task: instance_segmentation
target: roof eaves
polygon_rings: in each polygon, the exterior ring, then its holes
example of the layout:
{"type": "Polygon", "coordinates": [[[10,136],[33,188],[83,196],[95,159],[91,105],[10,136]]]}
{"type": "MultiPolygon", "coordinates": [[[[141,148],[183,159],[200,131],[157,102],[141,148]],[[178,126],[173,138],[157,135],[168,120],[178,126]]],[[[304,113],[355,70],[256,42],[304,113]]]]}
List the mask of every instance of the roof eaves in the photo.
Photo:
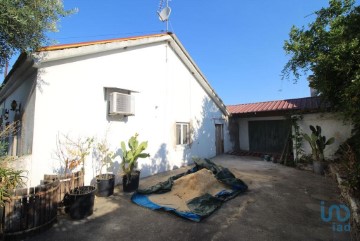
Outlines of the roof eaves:
{"type": "Polygon", "coordinates": [[[42,64],[48,62],[78,57],[110,51],[127,48],[139,46],[149,44],[153,44],[166,41],[172,38],[168,32],[167,34],[149,35],[137,37],[119,39],[115,40],[95,41],[90,43],[80,44],[75,44],[70,47],[62,47],[50,49],[48,52],[45,47],[42,51],[36,53],[33,57],[38,60],[37,62],[38,68],[42,64]]]}
{"type": "Polygon", "coordinates": [[[320,97],[307,97],[303,98],[293,99],[271,101],[254,103],[234,105],[228,110],[232,114],[241,114],[258,113],[263,112],[261,113],[278,112],[301,111],[315,111],[320,109],[322,104],[320,101],[320,97]]]}
{"type": "Polygon", "coordinates": [[[167,33],[163,33],[159,34],[145,35],[140,36],[136,36],[121,38],[110,39],[106,40],[90,41],[77,43],[67,44],[56,45],[43,47],[38,50],[38,52],[49,51],[53,51],[66,49],[75,48],[93,45],[100,44],[104,44],[118,42],[122,42],[127,41],[136,40],[153,37],[160,37],[165,36],[170,34],[167,33]]]}

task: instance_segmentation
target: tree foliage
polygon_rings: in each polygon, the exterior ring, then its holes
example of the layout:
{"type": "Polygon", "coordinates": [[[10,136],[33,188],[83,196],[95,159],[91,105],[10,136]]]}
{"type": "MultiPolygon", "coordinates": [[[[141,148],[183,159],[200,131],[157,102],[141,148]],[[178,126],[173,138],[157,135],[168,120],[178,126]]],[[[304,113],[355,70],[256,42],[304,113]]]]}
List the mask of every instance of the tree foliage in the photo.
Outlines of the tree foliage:
{"type": "Polygon", "coordinates": [[[0,0],[0,7],[1,11],[0,18],[0,69],[2,69],[8,60],[17,52],[30,52],[34,51],[43,45],[49,42],[46,32],[57,32],[57,23],[61,17],[65,17],[73,12],[73,10],[64,10],[63,2],[60,0],[0,0]]]}
{"type": "Polygon", "coordinates": [[[310,86],[319,91],[320,95],[337,111],[341,111],[344,115],[346,119],[351,120],[355,123],[360,123],[360,7],[355,5],[355,0],[330,0],[328,7],[315,11],[316,19],[305,28],[292,27],[290,33],[289,40],[285,41],[284,48],[287,54],[291,55],[290,59],[283,69],[283,76],[287,78],[294,76],[295,83],[302,74],[311,74],[311,79],[310,86]]]}
{"type": "Polygon", "coordinates": [[[284,48],[287,54],[291,55],[290,59],[283,69],[284,77],[294,76],[296,82],[302,74],[311,73],[311,78],[310,86],[319,91],[324,100],[331,104],[334,110],[344,114],[345,120],[350,120],[354,126],[352,137],[344,144],[340,148],[338,152],[346,171],[348,185],[354,193],[358,193],[360,180],[360,154],[359,150],[360,142],[360,7],[355,5],[355,0],[330,0],[328,8],[323,8],[315,13],[316,17],[315,21],[309,24],[307,29],[303,28],[292,27],[289,40],[285,41],[284,48]]]}

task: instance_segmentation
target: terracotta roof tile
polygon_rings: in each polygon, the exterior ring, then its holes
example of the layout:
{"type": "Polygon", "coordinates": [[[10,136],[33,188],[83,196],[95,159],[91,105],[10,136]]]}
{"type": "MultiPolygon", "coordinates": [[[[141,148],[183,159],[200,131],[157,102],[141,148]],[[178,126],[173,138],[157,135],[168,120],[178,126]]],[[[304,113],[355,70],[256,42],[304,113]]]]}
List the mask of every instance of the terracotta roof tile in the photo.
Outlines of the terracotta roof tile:
{"type": "Polygon", "coordinates": [[[320,97],[307,97],[303,98],[282,100],[262,102],[234,105],[228,105],[227,107],[228,111],[232,114],[240,114],[260,112],[280,111],[297,110],[315,110],[321,108],[321,102],[320,97]]]}
{"type": "Polygon", "coordinates": [[[99,44],[105,44],[115,42],[120,42],[124,41],[135,40],[153,37],[159,37],[169,35],[172,33],[161,33],[159,34],[155,34],[139,36],[128,37],[124,38],[120,38],[105,40],[92,41],[76,43],[66,44],[56,45],[44,47],[41,48],[37,51],[52,51],[66,49],[74,48],[92,45],[99,44]]]}

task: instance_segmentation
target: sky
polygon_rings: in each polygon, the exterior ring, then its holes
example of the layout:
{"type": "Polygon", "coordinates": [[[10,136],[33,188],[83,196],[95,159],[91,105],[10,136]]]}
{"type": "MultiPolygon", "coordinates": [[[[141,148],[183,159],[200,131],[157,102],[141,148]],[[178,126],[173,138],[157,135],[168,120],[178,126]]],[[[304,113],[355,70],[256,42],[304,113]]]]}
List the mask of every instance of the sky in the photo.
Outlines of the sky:
{"type": "MultiPolygon", "coordinates": [[[[172,10],[169,22],[169,31],[174,32],[201,70],[211,85],[226,105],[306,97],[311,95],[305,75],[295,85],[292,80],[282,80],[281,71],[289,58],[283,49],[284,41],[288,39],[290,30],[293,25],[300,27],[305,26],[316,18],[313,13],[323,7],[328,6],[328,0],[231,0],[224,1],[217,0],[170,0],[169,5],[172,10]]],[[[60,32],[47,34],[59,44],[152,34],[166,30],[166,24],[160,21],[157,15],[160,0],[64,0],[65,9],[77,8],[79,12],[61,20],[58,27],[60,32]]]]}

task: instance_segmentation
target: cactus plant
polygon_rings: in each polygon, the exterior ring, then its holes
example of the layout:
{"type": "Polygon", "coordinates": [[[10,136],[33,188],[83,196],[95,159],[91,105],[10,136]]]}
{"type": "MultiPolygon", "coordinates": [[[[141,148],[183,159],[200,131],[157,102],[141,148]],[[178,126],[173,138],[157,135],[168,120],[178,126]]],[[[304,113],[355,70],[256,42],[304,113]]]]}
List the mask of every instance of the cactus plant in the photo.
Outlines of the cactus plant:
{"type": "Polygon", "coordinates": [[[303,134],[304,139],[310,144],[312,150],[312,154],[315,161],[318,161],[323,162],[324,160],[324,151],[326,147],[327,146],[333,144],[335,140],[335,138],[333,137],[327,140],[326,137],[321,135],[322,130],[320,126],[313,127],[315,126],[310,125],[310,129],[312,133],[310,137],[307,133],[303,134]]]}

